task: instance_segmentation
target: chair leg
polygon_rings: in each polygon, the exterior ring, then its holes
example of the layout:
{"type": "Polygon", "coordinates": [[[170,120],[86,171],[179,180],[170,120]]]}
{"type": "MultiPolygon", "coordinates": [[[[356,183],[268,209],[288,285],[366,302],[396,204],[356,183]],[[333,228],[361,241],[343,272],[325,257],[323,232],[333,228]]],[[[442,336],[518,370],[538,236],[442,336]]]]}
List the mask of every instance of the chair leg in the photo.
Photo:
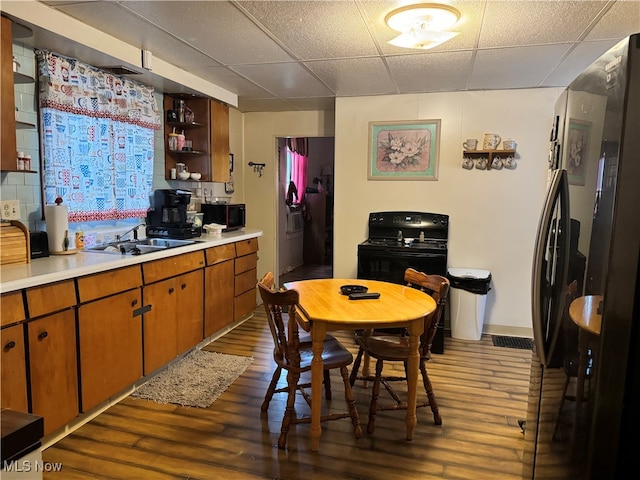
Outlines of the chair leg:
{"type": "Polygon", "coordinates": [[[262,411],[265,412],[268,410],[269,404],[276,389],[277,383],[280,377],[282,369],[279,365],[274,372],[263,402],[261,408],[262,411]]]}
{"type": "Polygon", "coordinates": [[[555,425],[554,430],[552,437],[552,440],[557,440],[557,435],[559,426],[561,419],[562,412],[568,388],[570,381],[570,376],[565,374],[565,379],[563,387],[563,391],[555,425]]]}
{"type": "Polygon", "coordinates": [[[363,378],[364,376],[363,385],[365,388],[368,386],[368,382],[367,378],[371,377],[370,376],[370,356],[369,354],[365,352],[363,357],[362,374],[363,378]]]}
{"type": "Polygon", "coordinates": [[[350,386],[353,387],[357,378],[357,376],[360,366],[364,351],[361,346],[358,351],[357,355],[354,361],[349,381],[350,382],[350,386]]]}
{"type": "Polygon", "coordinates": [[[286,447],[287,435],[291,424],[296,414],[294,408],[295,400],[300,373],[295,373],[289,370],[287,375],[288,389],[288,393],[287,402],[282,424],[281,431],[278,442],[278,448],[283,449],[286,447]]]}
{"type": "Polygon", "coordinates": [[[423,384],[427,395],[430,407],[434,417],[434,421],[435,425],[441,425],[442,421],[441,417],[439,413],[439,409],[427,371],[425,361],[424,359],[420,359],[420,369],[422,376],[423,380],[423,384]]]}
{"type": "Polygon", "coordinates": [[[326,400],[331,400],[332,395],[331,391],[330,370],[326,369],[324,371],[324,380],[325,396],[326,400]]]}
{"type": "Polygon", "coordinates": [[[367,434],[373,434],[375,428],[375,424],[374,424],[377,412],[377,403],[380,391],[381,377],[383,366],[383,360],[378,359],[376,363],[376,368],[375,377],[372,389],[372,393],[367,430],[367,434]]]}
{"type": "Polygon", "coordinates": [[[347,367],[341,367],[340,371],[343,381],[345,388],[345,398],[354,429],[354,432],[356,439],[362,438],[362,430],[360,424],[359,418],[355,403],[353,392],[351,388],[348,371],[347,367]]]}

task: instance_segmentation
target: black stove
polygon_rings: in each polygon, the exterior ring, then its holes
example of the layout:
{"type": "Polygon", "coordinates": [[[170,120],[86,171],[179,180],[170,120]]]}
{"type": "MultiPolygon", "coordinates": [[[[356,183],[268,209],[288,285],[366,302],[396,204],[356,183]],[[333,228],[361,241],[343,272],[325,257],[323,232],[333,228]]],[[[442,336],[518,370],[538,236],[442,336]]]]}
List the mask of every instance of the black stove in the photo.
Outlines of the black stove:
{"type": "MultiPolygon", "coordinates": [[[[448,215],[422,212],[412,212],[392,211],[370,213],[368,225],[368,239],[358,245],[358,278],[378,280],[404,284],[404,272],[408,267],[429,274],[447,275],[447,251],[449,219],[448,215]]],[[[441,322],[432,346],[432,353],[443,353],[444,345],[444,322],[441,322]]]]}

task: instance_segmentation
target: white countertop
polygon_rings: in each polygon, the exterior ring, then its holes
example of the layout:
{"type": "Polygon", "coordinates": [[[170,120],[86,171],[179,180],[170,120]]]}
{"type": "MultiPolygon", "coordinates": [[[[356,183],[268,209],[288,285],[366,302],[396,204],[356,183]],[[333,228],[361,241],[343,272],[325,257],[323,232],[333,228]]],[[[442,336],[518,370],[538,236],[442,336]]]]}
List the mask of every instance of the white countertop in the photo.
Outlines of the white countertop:
{"type": "Polygon", "coordinates": [[[82,251],[74,254],[60,255],[53,255],[44,258],[32,259],[30,263],[13,266],[3,266],[0,270],[0,293],[5,293],[21,289],[65,280],[73,278],[169,257],[217,246],[262,236],[262,230],[246,229],[223,233],[221,238],[207,235],[192,239],[197,243],[180,247],[138,255],[122,255],[82,251]]]}

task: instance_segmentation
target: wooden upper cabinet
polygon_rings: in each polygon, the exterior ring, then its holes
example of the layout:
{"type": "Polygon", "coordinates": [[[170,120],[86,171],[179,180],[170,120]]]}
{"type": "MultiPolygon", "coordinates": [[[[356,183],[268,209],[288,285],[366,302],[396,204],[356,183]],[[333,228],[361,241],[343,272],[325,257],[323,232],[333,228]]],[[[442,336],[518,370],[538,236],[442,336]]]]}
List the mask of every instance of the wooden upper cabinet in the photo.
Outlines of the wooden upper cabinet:
{"type": "Polygon", "coordinates": [[[211,133],[211,141],[212,181],[219,182],[229,182],[229,157],[230,153],[229,140],[229,111],[228,106],[215,101],[210,102],[211,119],[210,123],[211,133]]]}
{"type": "Polygon", "coordinates": [[[1,21],[0,69],[1,78],[0,89],[0,98],[1,120],[0,125],[2,141],[0,143],[1,160],[0,169],[3,171],[17,171],[16,146],[15,100],[13,72],[12,24],[11,20],[6,17],[2,16],[1,21]]]}
{"type": "Polygon", "coordinates": [[[165,179],[171,179],[171,169],[176,167],[176,163],[184,163],[190,172],[197,172],[202,174],[201,181],[227,182],[229,178],[229,107],[207,97],[197,97],[179,94],[165,94],[164,99],[165,127],[164,131],[165,161],[165,179]],[[192,141],[192,150],[182,151],[173,151],[168,149],[168,138],[173,133],[184,133],[185,139],[192,141]],[[184,102],[184,106],[193,112],[193,121],[188,121],[184,118],[173,119],[173,113],[177,115],[176,106],[180,102],[184,102]]]}

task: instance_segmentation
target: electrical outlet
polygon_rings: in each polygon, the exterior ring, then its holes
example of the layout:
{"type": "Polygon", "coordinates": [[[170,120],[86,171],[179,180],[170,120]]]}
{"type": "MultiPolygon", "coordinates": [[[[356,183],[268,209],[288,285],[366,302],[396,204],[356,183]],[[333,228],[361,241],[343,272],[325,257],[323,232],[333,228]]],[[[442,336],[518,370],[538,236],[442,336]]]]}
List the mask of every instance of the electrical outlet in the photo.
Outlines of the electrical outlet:
{"type": "Polygon", "coordinates": [[[0,211],[2,220],[20,220],[20,209],[18,200],[6,200],[0,202],[0,211]]]}

